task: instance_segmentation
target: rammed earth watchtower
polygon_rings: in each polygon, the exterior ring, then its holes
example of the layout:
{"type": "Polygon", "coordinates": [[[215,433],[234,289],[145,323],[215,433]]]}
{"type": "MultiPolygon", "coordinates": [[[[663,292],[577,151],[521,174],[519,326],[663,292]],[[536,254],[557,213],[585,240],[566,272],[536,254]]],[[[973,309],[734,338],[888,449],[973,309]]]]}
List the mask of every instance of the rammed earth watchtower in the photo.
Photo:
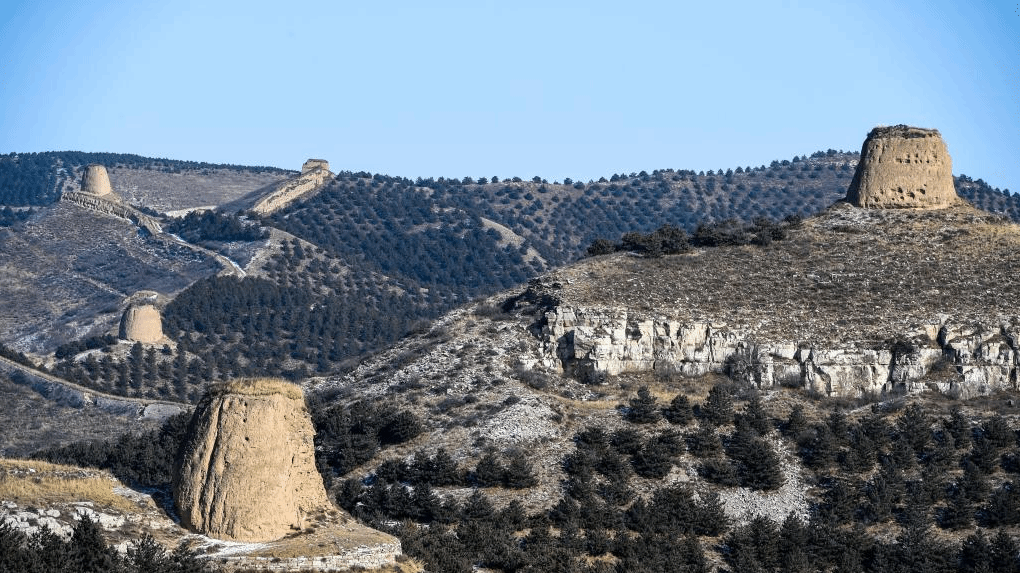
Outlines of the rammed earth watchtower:
{"type": "Polygon", "coordinates": [[[875,127],[868,135],[863,145],[859,162],[853,179],[848,189],[846,200],[855,206],[867,208],[940,208],[950,206],[958,201],[953,181],[951,160],[945,143],[937,130],[898,125],[890,127],[875,127]]]}
{"type": "Polygon", "coordinates": [[[110,195],[112,192],[112,188],[107,170],[103,165],[97,164],[90,164],[84,168],[81,184],[81,188],[82,192],[98,196],[110,195]]]}
{"type": "Polygon", "coordinates": [[[275,540],[302,528],[305,516],[332,508],[314,461],[313,427],[300,386],[276,379],[241,379],[212,386],[197,406],[177,459],[173,476],[173,495],[182,526],[218,539],[252,542],[275,540]]]}

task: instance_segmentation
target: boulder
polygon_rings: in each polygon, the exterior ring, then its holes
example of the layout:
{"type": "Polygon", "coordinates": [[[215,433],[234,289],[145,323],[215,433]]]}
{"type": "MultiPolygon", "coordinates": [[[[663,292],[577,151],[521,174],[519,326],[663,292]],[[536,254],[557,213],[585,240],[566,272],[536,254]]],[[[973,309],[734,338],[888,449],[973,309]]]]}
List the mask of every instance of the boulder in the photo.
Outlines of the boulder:
{"type": "Polygon", "coordinates": [[[898,125],[891,127],[876,127],[868,135],[864,143],[854,177],[848,189],[846,200],[856,206],[866,208],[943,208],[958,202],[953,180],[951,160],[945,143],[937,130],[898,125]]]}
{"type": "Polygon", "coordinates": [[[182,525],[194,531],[225,540],[251,542],[271,541],[303,528],[307,517],[332,509],[314,461],[313,429],[301,388],[285,381],[272,379],[243,379],[213,386],[197,406],[176,462],[173,474],[173,495],[182,525]]]}

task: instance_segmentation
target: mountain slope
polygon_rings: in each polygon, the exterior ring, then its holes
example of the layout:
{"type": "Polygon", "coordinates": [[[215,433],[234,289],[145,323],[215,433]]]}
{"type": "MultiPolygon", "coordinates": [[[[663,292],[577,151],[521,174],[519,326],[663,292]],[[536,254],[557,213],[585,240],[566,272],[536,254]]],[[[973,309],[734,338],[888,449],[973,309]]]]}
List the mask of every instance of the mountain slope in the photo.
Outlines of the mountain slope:
{"type": "MultiPolygon", "coordinates": [[[[80,248],[92,254],[80,259],[53,244],[38,243],[35,255],[24,241],[57,218],[68,229],[93,225],[91,217],[67,219],[62,203],[38,210],[26,224],[13,221],[4,250],[12,252],[10,297],[36,297],[9,309],[2,341],[21,351],[34,349],[46,354],[65,341],[59,374],[100,389],[142,396],[184,399],[197,394],[202,379],[264,374],[299,377],[336,371],[350,359],[382,347],[459,304],[511,286],[577,258],[595,237],[617,238],[626,232],[646,232],[668,223],[693,231],[700,222],[733,218],[746,221],[760,215],[777,218],[798,212],[814,212],[843,196],[858,154],[829,151],[758,167],[704,173],[670,170],[615,175],[591,183],[477,179],[411,179],[341,171],[333,182],[266,218],[224,216],[234,228],[255,221],[272,231],[270,240],[240,241],[186,232],[202,246],[189,253],[170,245],[164,260],[120,268],[120,261],[148,260],[158,243],[142,239],[130,225],[109,227],[104,239],[96,237],[80,248]],[[176,355],[151,359],[123,348],[87,359],[99,346],[84,339],[105,334],[119,317],[121,304],[130,288],[184,293],[165,309],[169,336],[181,347],[176,355]],[[187,270],[195,258],[214,256],[226,270],[250,276],[244,280],[216,278],[213,266],[179,276],[190,288],[166,282],[159,265],[187,270]],[[38,297],[79,275],[88,279],[70,294],[92,305],[72,315],[38,297]],[[26,338],[29,331],[43,334],[38,340],[26,338]],[[71,347],[92,350],[70,354],[71,347]]],[[[1,157],[8,182],[35,182],[35,200],[45,203],[54,199],[45,189],[75,189],[82,161],[107,161],[115,189],[128,200],[138,201],[151,217],[168,224],[157,211],[236,199],[292,173],[282,170],[211,165],[116,155],[65,152],[1,157]]],[[[981,181],[962,176],[955,181],[961,195],[1010,216],[1020,217],[1020,197],[991,189],[981,181]]],[[[53,228],[48,236],[63,238],[61,229],[53,228]]]]}
{"type": "Polygon", "coordinates": [[[852,555],[858,570],[883,571],[886,558],[910,565],[924,551],[933,571],[955,570],[953,565],[983,528],[997,528],[1015,548],[1018,521],[1005,515],[1020,506],[1014,492],[1019,416],[1016,407],[1020,322],[1014,303],[1020,226],[963,205],[940,211],[868,211],[840,204],[767,246],[722,246],[652,259],[622,253],[580,261],[537,278],[526,289],[515,289],[443,315],[428,332],[407,338],[346,374],[309,382],[321,431],[320,464],[334,469],[339,502],[379,528],[402,518],[456,529],[458,544],[414,527],[391,527],[409,553],[445,570],[468,570],[473,563],[506,570],[555,558],[563,570],[670,571],[685,563],[723,570],[811,570],[837,567],[839,554],[852,555]],[[424,430],[407,443],[386,447],[357,429],[365,411],[413,411],[424,430]],[[870,393],[817,381],[845,366],[856,376],[884,366],[888,385],[870,393]],[[669,356],[666,343],[699,326],[716,332],[669,356]],[[769,554],[800,531],[799,566],[769,554]],[[843,356],[833,364],[777,355],[787,343],[807,356],[843,356]],[[819,378],[764,376],[766,365],[773,374],[790,365],[819,378]],[[363,455],[352,462],[341,444],[358,443],[363,455]],[[666,539],[689,544],[662,559],[666,539]],[[886,364],[858,358],[883,348],[886,364]],[[483,533],[469,516],[487,510],[483,533]],[[490,509],[482,510],[473,486],[481,486],[490,509]],[[1002,372],[998,384],[974,373],[1002,372]],[[986,498],[963,493],[980,484],[986,498]],[[351,428],[334,442],[335,426],[351,428]],[[427,485],[431,502],[414,493],[427,485]]]}

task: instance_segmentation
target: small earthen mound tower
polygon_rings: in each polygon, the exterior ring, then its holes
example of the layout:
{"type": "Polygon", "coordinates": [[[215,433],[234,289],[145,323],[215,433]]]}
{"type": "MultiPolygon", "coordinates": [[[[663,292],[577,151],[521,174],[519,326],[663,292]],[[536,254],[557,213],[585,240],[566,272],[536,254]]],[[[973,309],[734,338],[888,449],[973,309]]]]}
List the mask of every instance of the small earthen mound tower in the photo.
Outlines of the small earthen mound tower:
{"type": "Polygon", "coordinates": [[[112,194],[112,188],[106,168],[102,165],[98,164],[91,164],[86,166],[82,177],[81,188],[83,192],[98,196],[104,196],[112,194]]]}
{"type": "Polygon", "coordinates": [[[876,127],[868,135],[863,145],[860,160],[846,196],[847,201],[859,207],[870,208],[940,208],[950,206],[958,201],[953,181],[951,160],[945,143],[937,130],[898,125],[891,127],[876,127]]]}
{"type": "Polygon", "coordinates": [[[143,304],[129,306],[122,316],[120,326],[119,337],[125,340],[147,344],[155,344],[163,341],[164,337],[161,326],[161,317],[159,312],[153,305],[143,304]]]}
{"type": "Polygon", "coordinates": [[[251,542],[270,541],[302,528],[306,516],[321,510],[332,509],[314,461],[313,429],[301,389],[285,381],[270,379],[244,379],[213,386],[197,406],[174,468],[173,495],[182,524],[189,529],[220,539],[251,542]]]}

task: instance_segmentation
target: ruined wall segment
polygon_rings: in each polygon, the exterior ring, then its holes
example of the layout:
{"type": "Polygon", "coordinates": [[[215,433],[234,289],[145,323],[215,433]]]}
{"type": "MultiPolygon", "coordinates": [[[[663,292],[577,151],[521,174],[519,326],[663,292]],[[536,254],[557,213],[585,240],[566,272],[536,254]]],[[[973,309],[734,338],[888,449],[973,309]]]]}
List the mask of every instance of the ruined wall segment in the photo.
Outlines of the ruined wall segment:
{"type": "Polygon", "coordinates": [[[328,161],[320,159],[309,159],[303,164],[301,174],[285,181],[276,186],[273,190],[261,198],[252,206],[251,210],[261,215],[267,215],[285,207],[294,201],[320,188],[333,178],[333,174],[328,169],[328,161]]]}
{"type": "Polygon", "coordinates": [[[213,386],[197,407],[177,460],[173,477],[173,495],[182,525],[194,531],[225,540],[252,542],[271,541],[303,528],[306,517],[332,508],[314,461],[313,428],[300,387],[285,381],[270,379],[246,379],[213,386]]]}
{"type": "Polygon", "coordinates": [[[868,135],[862,147],[861,156],[853,179],[848,189],[846,200],[856,206],[866,208],[942,208],[955,204],[958,200],[953,181],[951,160],[945,143],[937,130],[898,125],[890,127],[876,127],[868,135]]]}
{"type": "Polygon", "coordinates": [[[329,164],[327,160],[319,159],[309,159],[303,164],[301,172],[306,173],[312,170],[317,169],[329,170],[329,164]]]}

